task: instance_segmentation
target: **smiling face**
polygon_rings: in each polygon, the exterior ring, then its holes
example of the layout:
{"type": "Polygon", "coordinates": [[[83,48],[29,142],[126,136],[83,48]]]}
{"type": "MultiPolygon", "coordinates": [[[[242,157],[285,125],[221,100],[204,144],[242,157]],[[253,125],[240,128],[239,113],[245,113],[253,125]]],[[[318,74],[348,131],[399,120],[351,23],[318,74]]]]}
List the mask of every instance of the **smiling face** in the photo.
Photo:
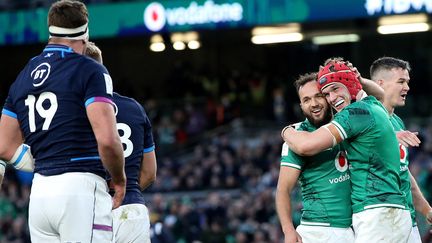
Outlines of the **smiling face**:
{"type": "Polygon", "coordinates": [[[318,127],[327,123],[330,122],[332,116],[330,108],[326,100],[320,91],[319,92],[318,86],[316,81],[312,80],[312,81],[306,83],[299,88],[298,92],[300,100],[300,105],[303,112],[307,119],[313,124],[318,127]]]}
{"type": "Polygon", "coordinates": [[[384,105],[390,113],[393,113],[394,108],[399,107],[405,105],[406,97],[409,90],[409,83],[410,79],[408,70],[400,68],[393,68],[389,70],[383,70],[378,82],[385,92],[384,101],[384,105]]]}
{"type": "Polygon", "coordinates": [[[322,93],[326,99],[327,102],[338,112],[351,103],[350,93],[349,92],[345,85],[342,84],[337,82],[333,82],[322,89],[322,93]]]}

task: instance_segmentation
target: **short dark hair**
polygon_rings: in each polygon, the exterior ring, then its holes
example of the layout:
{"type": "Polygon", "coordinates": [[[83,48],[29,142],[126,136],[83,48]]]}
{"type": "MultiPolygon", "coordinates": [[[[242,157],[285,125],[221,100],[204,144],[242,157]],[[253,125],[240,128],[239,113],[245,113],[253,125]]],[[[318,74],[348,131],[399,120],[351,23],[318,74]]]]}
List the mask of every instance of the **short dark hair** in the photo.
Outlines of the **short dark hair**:
{"type": "Polygon", "coordinates": [[[55,26],[65,28],[76,28],[88,23],[88,11],[84,3],[79,1],[71,0],[61,0],[52,4],[49,10],[48,17],[48,26],[55,26]]]}
{"type": "Polygon", "coordinates": [[[411,71],[411,68],[409,62],[405,61],[404,60],[392,57],[381,57],[373,62],[370,68],[370,75],[371,79],[374,79],[374,77],[379,71],[384,70],[390,70],[394,68],[400,68],[409,72],[411,71]]]}
{"type": "Polygon", "coordinates": [[[298,94],[300,88],[307,83],[312,82],[312,81],[316,82],[317,78],[317,73],[315,72],[311,73],[308,73],[300,75],[297,79],[293,82],[298,94]]]}

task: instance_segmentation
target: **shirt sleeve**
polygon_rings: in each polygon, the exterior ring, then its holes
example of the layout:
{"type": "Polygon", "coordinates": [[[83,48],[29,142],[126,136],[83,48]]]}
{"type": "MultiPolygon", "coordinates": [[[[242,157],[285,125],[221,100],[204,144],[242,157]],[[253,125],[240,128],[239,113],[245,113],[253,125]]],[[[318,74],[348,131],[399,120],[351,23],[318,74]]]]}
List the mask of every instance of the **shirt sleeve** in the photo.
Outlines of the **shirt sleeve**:
{"type": "Polygon", "coordinates": [[[10,96],[7,97],[2,110],[2,114],[17,119],[17,113],[13,105],[12,100],[10,96]]]}
{"type": "Polygon", "coordinates": [[[345,140],[359,135],[364,132],[372,126],[375,122],[369,110],[362,107],[356,106],[347,107],[335,115],[334,119],[331,123],[335,125],[342,139],[345,140]]]}
{"type": "Polygon", "coordinates": [[[147,116],[145,117],[145,124],[144,145],[144,151],[145,153],[153,151],[155,149],[155,145],[152,132],[152,128],[149,120],[147,116]]]}
{"type": "Polygon", "coordinates": [[[285,166],[293,168],[300,170],[302,170],[304,163],[301,157],[291,150],[287,144],[285,142],[282,146],[281,161],[281,166],[285,166]]]}
{"type": "Polygon", "coordinates": [[[139,104],[138,105],[143,115],[144,121],[144,153],[147,153],[155,150],[155,145],[153,137],[152,128],[152,126],[150,120],[147,115],[143,107],[139,104]]]}
{"type": "Polygon", "coordinates": [[[107,70],[103,66],[96,63],[91,63],[87,69],[89,74],[89,75],[84,77],[85,86],[84,95],[85,105],[87,106],[94,102],[105,102],[113,104],[112,97],[113,93],[113,89],[112,80],[107,70]]]}

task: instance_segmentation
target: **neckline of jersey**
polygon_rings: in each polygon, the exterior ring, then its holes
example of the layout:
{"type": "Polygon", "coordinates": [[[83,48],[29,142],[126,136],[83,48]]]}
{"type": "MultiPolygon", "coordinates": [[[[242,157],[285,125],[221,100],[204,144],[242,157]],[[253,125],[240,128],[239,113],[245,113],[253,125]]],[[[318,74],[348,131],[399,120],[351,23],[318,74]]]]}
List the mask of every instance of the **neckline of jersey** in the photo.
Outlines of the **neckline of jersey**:
{"type": "Polygon", "coordinates": [[[51,44],[47,45],[43,51],[45,52],[50,51],[59,51],[63,52],[72,53],[74,52],[72,48],[64,45],[56,44],[51,44]]]}

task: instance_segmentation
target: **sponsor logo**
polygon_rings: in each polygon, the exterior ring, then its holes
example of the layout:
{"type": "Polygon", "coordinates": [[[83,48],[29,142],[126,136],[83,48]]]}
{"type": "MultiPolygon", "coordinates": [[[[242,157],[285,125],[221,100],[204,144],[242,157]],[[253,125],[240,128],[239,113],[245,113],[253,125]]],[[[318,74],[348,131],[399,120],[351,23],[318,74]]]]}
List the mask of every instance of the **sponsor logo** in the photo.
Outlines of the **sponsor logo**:
{"type": "Polygon", "coordinates": [[[401,164],[400,169],[401,172],[406,171],[408,170],[408,166],[406,165],[402,165],[401,164]]]}
{"type": "Polygon", "coordinates": [[[335,161],[335,165],[336,169],[340,172],[344,172],[347,171],[348,167],[348,162],[347,158],[346,153],[345,151],[340,151],[336,156],[335,161]]]}
{"type": "Polygon", "coordinates": [[[335,184],[340,183],[345,181],[350,180],[350,175],[347,173],[344,174],[336,178],[329,179],[329,181],[331,184],[335,184]]]}
{"type": "Polygon", "coordinates": [[[41,86],[49,76],[51,67],[48,63],[43,63],[39,65],[30,73],[30,75],[33,79],[33,86],[36,87],[41,86]]]}
{"type": "Polygon", "coordinates": [[[380,14],[384,13],[385,14],[401,14],[409,12],[413,10],[419,12],[425,9],[427,13],[432,13],[432,0],[366,0],[364,5],[368,15],[380,14]]]}
{"type": "Polygon", "coordinates": [[[406,147],[401,144],[399,144],[400,157],[400,161],[401,163],[405,164],[408,162],[406,162],[408,151],[406,147]]]}
{"type": "Polygon", "coordinates": [[[161,4],[157,2],[152,2],[154,3],[150,3],[144,11],[144,22],[147,28],[152,31],[156,32],[160,30],[165,26],[166,22],[166,17],[165,13],[166,13],[165,9],[161,4]]]}
{"type": "Polygon", "coordinates": [[[327,78],[325,77],[321,78],[319,81],[320,85],[325,84],[323,83],[327,82],[327,78]]]}
{"type": "Polygon", "coordinates": [[[193,0],[188,7],[166,8],[159,2],[153,2],[148,5],[144,11],[144,24],[150,31],[157,32],[164,28],[166,25],[171,26],[175,26],[203,24],[226,22],[237,22],[243,20],[243,8],[241,4],[236,2],[231,3],[217,4],[210,0],[206,0],[202,6],[193,0]]]}

